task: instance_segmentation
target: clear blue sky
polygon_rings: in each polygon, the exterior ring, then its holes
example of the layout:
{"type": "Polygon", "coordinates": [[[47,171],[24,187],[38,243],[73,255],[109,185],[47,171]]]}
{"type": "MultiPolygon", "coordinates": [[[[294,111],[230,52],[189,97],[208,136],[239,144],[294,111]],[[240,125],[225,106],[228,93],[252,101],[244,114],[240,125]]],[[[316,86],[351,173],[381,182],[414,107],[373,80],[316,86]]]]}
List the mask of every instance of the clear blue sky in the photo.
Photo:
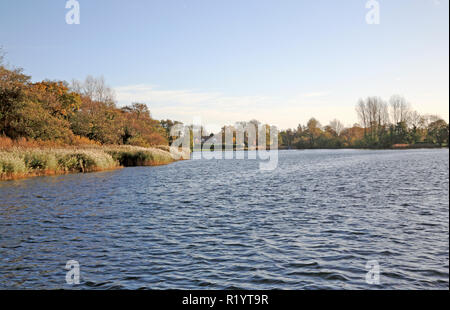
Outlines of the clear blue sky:
{"type": "Polygon", "coordinates": [[[65,20],[65,0],[2,0],[0,4],[0,45],[7,51],[7,59],[11,64],[22,67],[36,80],[47,79],[82,79],[89,74],[96,76],[103,75],[109,85],[116,89],[119,106],[135,101],[147,102],[155,118],[171,118],[190,122],[194,116],[200,116],[206,122],[219,124],[255,118],[286,128],[295,126],[314,116],[324,124],[336,117],[349,125],[357,121],[354,106],[359,98],[374,95],[388,99],[393,94],[402,94],[419,112],[439,114],[448,121],[449,86],[449,0],[379,0],[381,17],[380,25],[366,25],[366,0],[244,0],[162,0],[158,1],[138,0],[79,0],[81,8],[81,25],[66,25],[65,20]]]}

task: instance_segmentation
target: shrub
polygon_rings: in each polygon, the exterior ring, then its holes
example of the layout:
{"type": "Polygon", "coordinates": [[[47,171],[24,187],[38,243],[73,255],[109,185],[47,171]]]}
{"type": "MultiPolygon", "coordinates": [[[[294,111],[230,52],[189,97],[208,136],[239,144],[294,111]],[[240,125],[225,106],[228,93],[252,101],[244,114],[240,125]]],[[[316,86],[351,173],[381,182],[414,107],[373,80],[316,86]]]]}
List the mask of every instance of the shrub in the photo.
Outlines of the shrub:
{"type": "Polygon", "coordinates": [[[91,150],[74,153],[70,153],[63,156],[58,160],[58,164],[62,170],[70,172],[87,172],[106,169],[110,169],[118,166],[117,161],[112,158],[112,156],[100,150],[96,151],[91,150]]]}
{"type": "Polygon", "coordinates": [[[51,168],[55,169],[56,168],[55,161],[55,157],[51,154],[47,154],[40,152],[29,152],[31,153],[27,153],[24,157],[24,161],[27,168],[34,170],[49,170],[51,165],[51,168]]]}
{"type": "Polygon", "coordinates": [[[120,147],[113,147],[108,149],[107,152],[116,160],[123,166],[127,167],[130,166],[148,166],[166,164],[174,161],[170,153],[154,148],[149,148],[126,146],[120,147]]]}
{"type": "Polygon", "coordinates": [[[15,174],[23,174],[28,172],[28,170],[25,164],[22,156],[21,156],[16,152],[0,152],[0,175],[3,179],[4,176],[15,174]]]}

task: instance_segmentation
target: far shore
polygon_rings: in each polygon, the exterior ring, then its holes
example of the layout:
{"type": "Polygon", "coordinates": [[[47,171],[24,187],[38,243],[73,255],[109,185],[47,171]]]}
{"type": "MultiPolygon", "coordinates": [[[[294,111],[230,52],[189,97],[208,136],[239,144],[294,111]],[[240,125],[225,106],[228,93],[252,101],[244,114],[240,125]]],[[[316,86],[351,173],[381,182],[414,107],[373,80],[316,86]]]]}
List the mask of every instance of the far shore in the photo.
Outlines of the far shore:
{"type": "Polygon", "coordinates": [[[307,150],[322,149],[337,150],[342,149],[365,150],[395,150],[418,149],[431,149],[448,148],[448,145],[429,144],[425,143],[420,143],[418,144],[404,144],[394,145],[390,147],[347,147],[325,148],[299,148],[291,147],[291,148],[283,146],[284,147],[279,147],[279,150],[307,150]]]}
{"type": "MultiPolygon", "coordinates": [[[[280,146],[276,149],[272,150],[338,150],[342,149],[353,150],[395,150],[418,149],[429,149],[448,148],[448,145],[443,145],[427,143],[419,143],[415,144],[396,144],[390,147],[355,147],[348,146],[342,147],[330,147],[326,148],[322,147],[300,148],[296,147],[280,146]]],[[[233,151],[257,151],[257,148],[239,147],[233,146],[233,151]]],[[[208,149],[204,149],[194,148],[192,152],[209,151],[208,149]]],[[[231,146],[228,146],[229,149],[226,149],[224,145],[221,151],[231,151],[231,146]]],[[[268,145],[267,148],[260,150],[269,150],[271,149],[268,145]]],[[[213,147],[210,151],[214,151],[213,147]]]]}

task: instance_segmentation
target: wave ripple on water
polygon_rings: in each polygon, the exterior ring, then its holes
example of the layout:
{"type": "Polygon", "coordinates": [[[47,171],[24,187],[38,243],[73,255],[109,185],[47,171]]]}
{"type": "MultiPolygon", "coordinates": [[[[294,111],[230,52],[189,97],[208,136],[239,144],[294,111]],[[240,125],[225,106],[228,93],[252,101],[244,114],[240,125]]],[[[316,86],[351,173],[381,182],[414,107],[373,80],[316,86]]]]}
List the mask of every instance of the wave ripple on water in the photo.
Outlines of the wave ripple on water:
{"type": "Polygon", "coordinates": [[[65,265],[68,260],[76,260],[80,262],[82,282],[79,288],[96,289],[363,289],[449,289],[449,157],[448,150],[367,151],[353,150],[279,151],[279,168],[272,172],[260,172],[256,160],[208,160],[178,162],[169,166],[126,168],[118,171],[38,178],[0,183],[0,288],[72,288],[65,284],[65,265]],[[370,260],[378,260],[381,270],[380,284],[376,286],[365,283],[366,263],[370,260]]]}

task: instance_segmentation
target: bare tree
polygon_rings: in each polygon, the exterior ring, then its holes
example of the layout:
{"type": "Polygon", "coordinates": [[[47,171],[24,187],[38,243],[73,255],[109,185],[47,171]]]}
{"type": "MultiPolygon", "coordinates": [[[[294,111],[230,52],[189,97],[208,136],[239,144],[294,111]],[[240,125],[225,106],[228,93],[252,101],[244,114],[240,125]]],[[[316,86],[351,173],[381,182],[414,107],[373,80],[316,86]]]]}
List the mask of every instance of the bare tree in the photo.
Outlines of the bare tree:
{"type": "Polygon", "coordinates": [[[4,52],[2,47],[0,47],[0,66],[2,65],[4,60],[5,52],[4,52]]]}
{"type": "Polygon", "coordinates": [[[341,133],[344,130],[345,126],[339,120],[335,119],[331,121],[329,125],[331,129],[333,129],[336,133],[339,137],[341,133]]]}
{"type": "Polygon", "coordinates": [[[360,99],[357,104],[356,109],[357,114],[364,129],[364,134],[366,137],[367,133],[367,129],[369,126],[366,104],[364,101],[365,100],[360,99]]]}
{"type": "Polygon", "coordinates": [[[357,114],[364,128],[365,135],[367,135],[367,131],[368,129],[371,139],[375,138],[380,132],[382,128],[388,125],[389,121],[389,114],[387,105],[381,98],[377,97],[369,97],[365,100],[360,99],[356,107],[357,114]]]}
{"type": "Polygon", "coordinates": [[[425,114],[427,115],[423,115],[421,121],[421,125],[425,128],[429,127],[430,124],[434,122],[438,121],[442,119],[439,115],[425,114]]]}
{"type": "Polygon", "coordinates": [[[408,127],[413,128],[419,128],[421,125],[423,118],[417,111],[411,111],[408,118],[408,124],[407,122],[408,127]]]}
{"type": "Polygon", "coordinates": [[[104,102],[109,104],[113,104],[115,100],[115,95],[114,91],[110,87],[106,85],[104,78],[103,76],[96,78],[90,75],[89,74],[83,82],[75,80],[73,80],[71,86],[72,90],[90,98],[93,101],[104,102]]]}
{"type": "Polygon", "coordinates": [[[407,122],[409,117],[410,117],[411,109],[410,104],[403,97],[398,95],[395,95],[390,98],[389,104],[390,102],[391,113],[393,124],[395,125],[402,122],[407,122]]]}

